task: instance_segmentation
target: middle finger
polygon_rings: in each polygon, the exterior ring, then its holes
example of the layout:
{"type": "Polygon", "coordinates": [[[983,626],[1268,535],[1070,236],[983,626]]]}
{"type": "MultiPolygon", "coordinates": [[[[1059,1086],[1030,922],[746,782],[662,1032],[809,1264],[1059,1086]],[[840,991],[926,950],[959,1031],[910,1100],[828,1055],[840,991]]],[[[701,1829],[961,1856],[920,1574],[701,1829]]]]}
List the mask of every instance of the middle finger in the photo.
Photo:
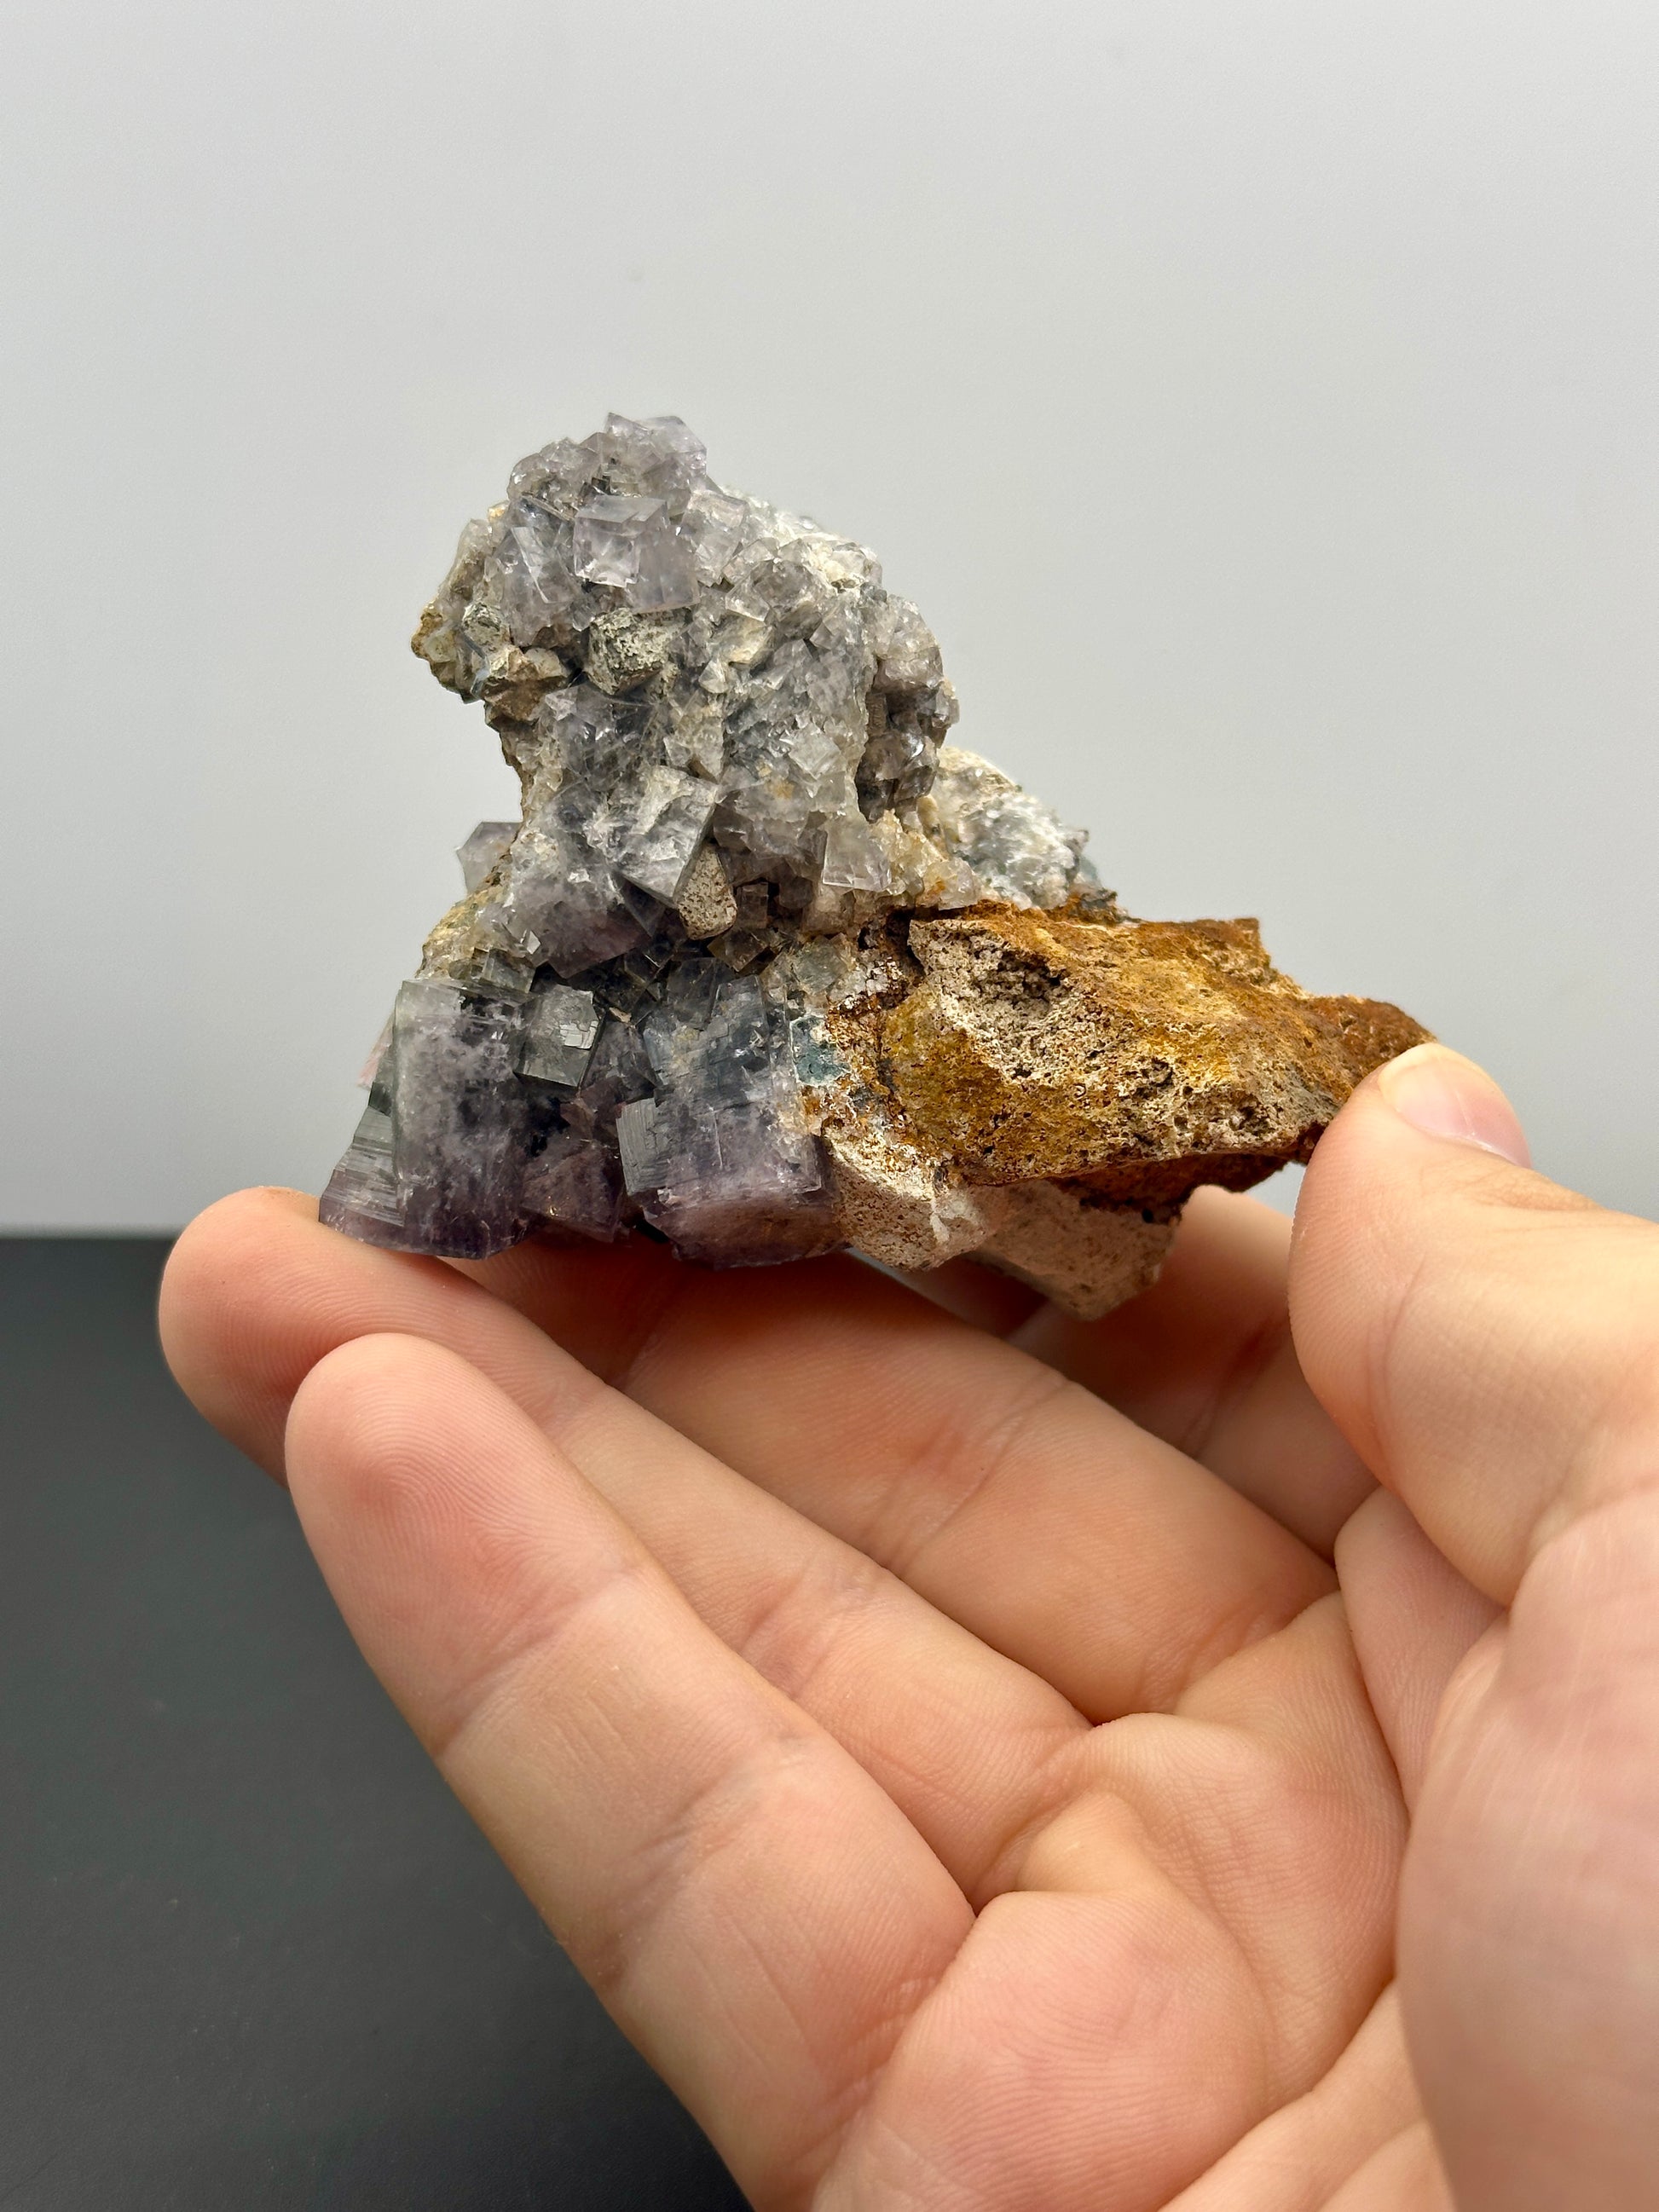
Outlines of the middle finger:
{"type": "Polygon", "coordinates": [[[380,1333],[423,1337],[458,1353],[514,1399],[627,1520],[714,1633],[838,1738],[907,1814],[961,1885],[971,1891],[1015,1832],[1066,1788],[1072,1753],[1088,1739],[1087,1724],[1054,1688],[986,1648],[889,1572],[742,1478],[589,1372],[520,1315],[447,1267],[359,1246],[317,1224],[312,1203],[295,1194],[257,1192],[223,1202],[191,1228],[175,1253],[164,1295],[164,1330],[177,1372],[204,1412],[256,1458],[279,1468],[288,1409],[306,1374],[339,1345],[380,1333]]]}

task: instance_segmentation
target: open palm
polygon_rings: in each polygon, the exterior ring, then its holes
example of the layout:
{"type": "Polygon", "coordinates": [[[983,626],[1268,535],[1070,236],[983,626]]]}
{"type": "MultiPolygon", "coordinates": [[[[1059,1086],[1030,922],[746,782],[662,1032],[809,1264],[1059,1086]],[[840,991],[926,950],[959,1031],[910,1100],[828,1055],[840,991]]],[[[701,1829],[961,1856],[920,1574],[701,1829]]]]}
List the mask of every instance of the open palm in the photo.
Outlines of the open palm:
{"type": "MultiPolygon", "coordinates": [[[[1287,1323],[1285,1226],[1255,1203],[1211,1194],[1194,1206],[1157,1290],[1086,1328],[970,1271],[969,1319],[847,1260],[710,1277],[647,1243],[577,1251],[534,1244],[468,1271],[356,1247],[317,1224],[313,1201],[268,1191],[225,1201],[186,1232],[170,1271],[163,1317],[174,1367],[210,1419],[291,1484],[308,1536],[359,1642],[425,1743],[611,2010],[697,2116],[757,2207],[868,2211],[1410,2212],[1452,2202],[1408,2062],[1394,1976],[1402,1856],[1420,1796],[1405,1979],[1430,2046],[1444,2025],[1437,1979],[1480,1970],[1470,1913],[1449,1898],[1471,1855],[1495,1848],[1465,1787],[1502,1724],[1489,1679],[1543,1499],[1482,1504],[1462,1461],[1437,1516],[1413,1495],[1416,1428],[1440,1416],[1386,1398],[1351,1250],[1336,1237],[1303,1353],[1350,1435],[1415,1509],[1381,1488],[1305,1382],[1287,1323]],[[1446,1686],[1479,1639],[1453,1714],[1430,1743],[1446,1686]]],[[[1315,1164],[1334,1192],[1367,1144],[1401,1143],[1472,1174],[1538,1180],[1405,1129],[1373,1096],[1315,1164]]],[[[1387,1227],[1360,1215],[1360,1243],[1377,1253],[1387,1227]]]]}

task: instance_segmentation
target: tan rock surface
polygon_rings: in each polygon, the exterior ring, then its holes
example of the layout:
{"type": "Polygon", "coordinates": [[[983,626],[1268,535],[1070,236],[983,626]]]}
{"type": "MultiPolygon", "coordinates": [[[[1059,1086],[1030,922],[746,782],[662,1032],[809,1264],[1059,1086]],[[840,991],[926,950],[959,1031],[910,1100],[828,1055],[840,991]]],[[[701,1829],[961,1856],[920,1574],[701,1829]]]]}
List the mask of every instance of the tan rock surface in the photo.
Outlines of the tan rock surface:
{"type": "Polygon", "coordinates": [[[836,1206],[851,1246],[884,1266],[902,1269],[931,1268],[957,1256],[977,1251],[1005,1221],[1012,1194],[998,1189],[972,1188],[945,1159],[922,1153],[888,1117],[867,1115],[826,1122],[823,1133],[830,1165],[836,1206]]]}
{"type": "Polygon", "coordinates": [[[911,921],[907,943],[921,975],[896,1003],[852,1009],[830,1025],[851,1058],[887,1093],[917,1148],[950,1164],[970,1186],[1083,1177],[1102,1197],[1166,1208],[1206,1182],[1243,1190],[1288,1163],[1306,1160],[1322,1130],[1364,1073],[1429,1034],[1394,1006],[1352,997],[1315,998],[1270,964],[1254,921],[1139,922],[1073,907],[1052,914],[984,906],[953,917],[911,921]]]}
{"type": "Polygon", "coordinates": [[[1097,1318],[1155,1282],[1179,1224],[1178,1208],[1148,1210],[1133,1205],[1113,1203],[1082,1183],[1044,1182],[975,1194],[981,1198],[995,1195],[1006,1202],[1001,1224],[972,1257],[1030,1285],[1080,1318],[1097,1318]]]}
{"type": "Polygon", "coordinates": [[[739,912],[726,872],[715,846],[705,843],[696,855],[678,897],[678,910],[690,939],[704,941],[721,935],[736,923],[739,912]]]}

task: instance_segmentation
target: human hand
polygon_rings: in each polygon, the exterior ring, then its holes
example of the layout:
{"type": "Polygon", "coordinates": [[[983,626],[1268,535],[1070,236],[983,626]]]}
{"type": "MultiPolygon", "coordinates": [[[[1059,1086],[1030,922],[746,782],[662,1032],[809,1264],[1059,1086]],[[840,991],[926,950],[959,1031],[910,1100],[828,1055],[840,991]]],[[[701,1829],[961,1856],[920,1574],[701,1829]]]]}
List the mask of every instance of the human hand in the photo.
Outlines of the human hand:
{"type": "Polygon", "coordinates": [[[579,1252],[533,1244],[466,1270],[349,1243],[295,1193],[249,1192],[210,1210],[180,1240],[163,1291],[163,1334],[176,1373],[209,1419],[290,1486],[311,1545],[362,1649],[447,1778],[621,2024],[696,2114],[757,2206],[835,2212],[1602,2212],[1653,2202],[1659,2118],[1659,1229],[1601,1212],[1484,1149],[1409,1125],[1437,1075],[1462,1090],[1437,1127],[1518,1146],[1502,1103],[1467,1062],[1426,1047],[1363,1086],[1309,1169],[1287,1284],[1285,1224],[1254,1202],[1201,1193],[1158,1287],[1100,1324],[1076,1324],[971,1269],[979,1327],[846,1259],[711,1277],[645,1243],[579,1252]]]}

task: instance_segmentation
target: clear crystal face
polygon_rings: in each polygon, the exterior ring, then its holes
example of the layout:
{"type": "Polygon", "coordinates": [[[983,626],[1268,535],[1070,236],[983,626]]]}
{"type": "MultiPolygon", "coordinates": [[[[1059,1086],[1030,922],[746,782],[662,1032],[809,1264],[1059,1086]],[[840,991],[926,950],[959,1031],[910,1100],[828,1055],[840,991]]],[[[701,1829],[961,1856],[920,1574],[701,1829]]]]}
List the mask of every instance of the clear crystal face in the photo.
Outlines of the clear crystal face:
{"type": "Polygon", "coordinates": [[[517,822],[479,822],[457,852],[465,890],[469,893],[477,890],[508,850],[521,824],[517,822]]]}
{"type": "Polygon", "coordinates": [[[623,1195],[615,1157],[603,1142],[561,1129],[550,1135],[542,1151],[529,1160],[525,1176],[524,1201],[532,1225],[545,1224],[609,1243],[623,1229],[623,1195]]]}
{"type": "Polygon", "coordinates": [[[835,994],[888,989],[907,958],[890,917],[955,912],[988,897],[1020,908],[1060,906],[1076,884],[1081,841],[995,770],[945,743],[957,711],[937,641],[914,605],[887,592],[875,556],[850,539],[710,479],[702,446],[678,419],[611,417],[586,440],[557,439],[516,465],[503,503],[468,527],[414,642],[441,682],[483,707],[523,787],[522,820],[479,823],[459,851],[465,896],[434,932],[419,978],[404,986],[362,1122],[323,1200],[324,1217],[355,1236],[404,1249],[477,1257],[542,1225],[606,1240],[641,1222],[708,1264],[750,1264],[831,1249],[854,1237],[834,1128],[864,1112],[855,1074],[830,1035],[835,994]]]}
{"type": "Polygon", "coordinates": [[[519,1069],[520,1075],[574,1091],[580,1087],[590,1065],[604,1017],[592,994],[550,981],[536,990],[526,1004],[519,1069]]]}
{"type": "Polygon", "coordinates": [[[574,570],[576,576],[589,583],[628,587],[637,579],[641,549],[649,536],[672,532],[661,499],[602,494],[594,495],[576,514],[574,538],[574,570]]]}

